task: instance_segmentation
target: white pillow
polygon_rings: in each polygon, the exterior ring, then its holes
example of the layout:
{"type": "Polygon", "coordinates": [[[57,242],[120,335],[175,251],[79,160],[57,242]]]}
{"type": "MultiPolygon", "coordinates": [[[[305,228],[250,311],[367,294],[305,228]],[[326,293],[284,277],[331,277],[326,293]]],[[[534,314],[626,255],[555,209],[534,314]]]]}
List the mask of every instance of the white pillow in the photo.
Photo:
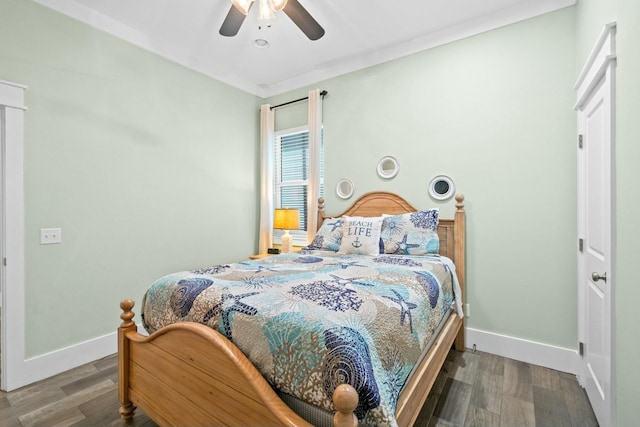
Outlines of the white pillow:
{"type": "Polygon", "coordinates": [[[343,234],[339,252],[341,254],[354,254],[377,255],[380,253],[380,234],[383,220],[382,217],[353,217],[343,216],[343,234]]]}

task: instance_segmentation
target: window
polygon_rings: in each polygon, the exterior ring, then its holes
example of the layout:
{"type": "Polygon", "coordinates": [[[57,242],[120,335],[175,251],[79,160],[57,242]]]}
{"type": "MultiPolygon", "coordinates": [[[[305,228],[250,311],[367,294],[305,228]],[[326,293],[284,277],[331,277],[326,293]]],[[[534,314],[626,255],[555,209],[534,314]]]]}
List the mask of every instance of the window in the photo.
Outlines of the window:
{"type": "MultiPolygon", "coordinates": [[[[275,139],[274,155],[275,160],[274,171],[274,208],[295,208],[300,210],[300,229],[290,231],[295,245],[307,245],[308,216],[307,211],[308,207],[309,167],[310,162],[309,131],[307,127],[303,127],[276,132],[275,139]]],[[[321,135],[320,160],[320,186],[319,193],[320,197],[324,197],[324,161],[323,144],[321,135]]],[[[273,230],[274,240],[278,241],[283,233],[283,230],[273,230]]]]}

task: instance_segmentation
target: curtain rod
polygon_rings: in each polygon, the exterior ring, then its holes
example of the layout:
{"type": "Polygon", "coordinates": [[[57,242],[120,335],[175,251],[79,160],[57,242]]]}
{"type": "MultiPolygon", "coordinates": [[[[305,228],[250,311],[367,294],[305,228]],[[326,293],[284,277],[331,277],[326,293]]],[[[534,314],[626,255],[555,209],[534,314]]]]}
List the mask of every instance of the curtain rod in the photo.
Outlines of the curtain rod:
{"type": "MultiPolygon", "coordinates": [[[[308,99],[308,95],[307,97],[305,97],[294,100],[280,104],[273,106],[270,107],[271,110],[284,106],[303,101],[308,99]]],[[[320,95],[324,98],[328,93],[326,90],[320,91],[320,95]]]]}

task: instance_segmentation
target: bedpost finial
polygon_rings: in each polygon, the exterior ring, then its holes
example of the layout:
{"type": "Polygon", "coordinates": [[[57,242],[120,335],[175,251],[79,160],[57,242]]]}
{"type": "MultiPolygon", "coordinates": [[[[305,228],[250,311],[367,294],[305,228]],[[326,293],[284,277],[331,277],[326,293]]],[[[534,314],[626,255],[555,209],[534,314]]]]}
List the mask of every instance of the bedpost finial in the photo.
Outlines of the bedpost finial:
{"type": "Polygon", "coordinates": [[[124,299],[126,300],[121,301],[120,306],[123,312],[120,317],[123,321],[120,327],[128,327],[134,324],[132,320],[135,314],[132,310],[135,304],[133,300],[129,299],[124,299]]]}
{"type": "Polygon", "coordinates": [[[358,404],[358,393],[350,384],[340,384],[335,390],[333,394],[333,403],[337,410],[336,414],[334,416],[334,427],[354,427],[358,426],[358,422],[357,418],[353,412],[356,408],[358,404]]]}
{"type": "Polygon", "coordinates": [[[460,194],[458,194],[455,196],[456,202],[456,206],[457,210],[463,210],[464,206],[464,202],[463,204],[464,199],[464,195],[460,194]]]}

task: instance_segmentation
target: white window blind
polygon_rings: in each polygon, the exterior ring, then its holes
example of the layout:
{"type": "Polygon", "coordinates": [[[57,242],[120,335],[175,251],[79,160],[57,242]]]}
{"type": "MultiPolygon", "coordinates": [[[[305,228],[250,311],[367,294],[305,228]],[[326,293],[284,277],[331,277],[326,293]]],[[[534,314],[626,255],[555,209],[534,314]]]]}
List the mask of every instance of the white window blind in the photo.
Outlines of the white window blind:
{"type": "MultiPolygon", "coordinates": [[[[307,207],[309,180],[310,149],[309,144],[309,128],[305,127],[276,132],[274,152],[275,154],[274,195],[275,208],[297,208],[300,213],[300,230],[291,231],[296,245],[306,245],[307,236],[306,231],[309,226],[307,207]]],[[[320,162],[320,197],[324,197],[324,164],[323,145],[321,137],[320,162]]],[[[278,241],[283,232],[279,230],[273,230],[274,238],[278,241]]]]}

